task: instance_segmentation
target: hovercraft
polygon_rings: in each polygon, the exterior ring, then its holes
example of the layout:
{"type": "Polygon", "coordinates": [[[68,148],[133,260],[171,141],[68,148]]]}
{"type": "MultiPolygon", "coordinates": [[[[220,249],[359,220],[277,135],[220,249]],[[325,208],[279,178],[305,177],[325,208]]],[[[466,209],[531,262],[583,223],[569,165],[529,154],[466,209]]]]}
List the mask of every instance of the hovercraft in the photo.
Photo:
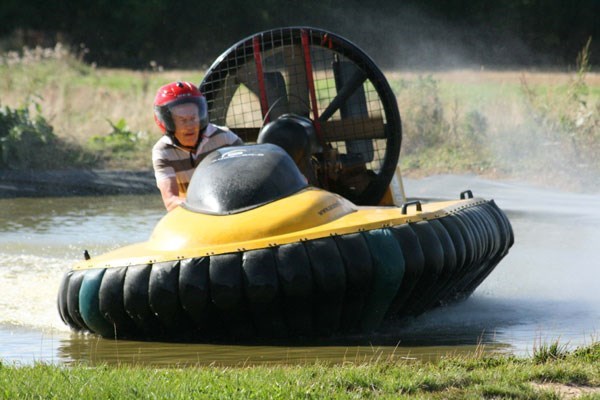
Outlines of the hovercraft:
{"type": "Polygon", "coordinates": [[[400,117],[394,97],[384,77],[371,60],[353,44],[329,32],[310,28],[287,28],[258,33],[234,45],[212,65],[200,87],[208,100],[211,119],[241,133],[248,145],[218,149],[203,159],[193,176],[185,203],[163,217],[147,241],[83,260],[64,275],[58,295],[58,310],[63,321],[75,330],[92,332],[110,338],[225,341],[318,338],[368,333],[377,330],[384,319],[418,315],[426,310],[468,297],[506,255],[514,240],[510,221],[492,200],[476,198],[467,189],[455,200],[439,202],[405,201],[399,205],[388,205],[401,142],[400,117]]]}

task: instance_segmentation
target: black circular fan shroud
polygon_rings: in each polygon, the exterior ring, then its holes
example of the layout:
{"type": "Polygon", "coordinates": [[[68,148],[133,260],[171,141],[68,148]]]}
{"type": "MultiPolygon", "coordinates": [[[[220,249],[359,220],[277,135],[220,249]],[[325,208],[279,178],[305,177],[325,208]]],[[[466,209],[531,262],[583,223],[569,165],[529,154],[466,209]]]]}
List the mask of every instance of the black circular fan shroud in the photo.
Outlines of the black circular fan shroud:
{"type": "Polygon", "coordinates": [[[312,120],[323,151],[313,156],[319,186],[342,195],[358,205],[377,205],[384,195],[394,174],[400,152],[402,135],[400,115],[395,97],[384,75],[368,55],[351,42],[333,33],[310,27],[285,27],[261,32],[246,38],[233,45],[218,58],[208,70],[199,87],[207,99],[211,122],[228,127],[248,143],[255,142],[261,128],[267,123],[289,113],[305,116],[312,120]]]}

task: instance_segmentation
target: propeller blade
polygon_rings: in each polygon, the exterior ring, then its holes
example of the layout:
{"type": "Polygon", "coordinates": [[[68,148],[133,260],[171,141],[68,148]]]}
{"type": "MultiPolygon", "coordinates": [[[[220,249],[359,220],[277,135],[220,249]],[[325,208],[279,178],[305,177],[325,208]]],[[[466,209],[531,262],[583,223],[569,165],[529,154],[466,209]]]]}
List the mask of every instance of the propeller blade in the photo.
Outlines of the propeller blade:
{"type": "Polygon", "coordinates": [[[326,109],[325,109],[318,119],[322,122],[328,120],[352,95],[357,89],[363,85],[367,78],[366,74],[360,70],[356,70],[352,76],[333,99],[326,109]]]}

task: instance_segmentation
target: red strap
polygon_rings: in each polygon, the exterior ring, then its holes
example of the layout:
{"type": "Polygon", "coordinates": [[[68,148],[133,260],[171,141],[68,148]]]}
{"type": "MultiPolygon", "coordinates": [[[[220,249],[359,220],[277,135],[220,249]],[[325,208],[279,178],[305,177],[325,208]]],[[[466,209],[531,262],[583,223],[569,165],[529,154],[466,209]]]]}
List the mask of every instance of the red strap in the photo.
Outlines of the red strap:
{"type": "Polygon", "coordinates": [[[261,53],[260,50],[260,39],[258,35],[253,37],[253,53],[256,66],[257,76],[259,87],[259,95],[261,107],[262,116],[265,123],[269,122],[267,114],[268,110],[268,103],[265,84],[261,53]]]}

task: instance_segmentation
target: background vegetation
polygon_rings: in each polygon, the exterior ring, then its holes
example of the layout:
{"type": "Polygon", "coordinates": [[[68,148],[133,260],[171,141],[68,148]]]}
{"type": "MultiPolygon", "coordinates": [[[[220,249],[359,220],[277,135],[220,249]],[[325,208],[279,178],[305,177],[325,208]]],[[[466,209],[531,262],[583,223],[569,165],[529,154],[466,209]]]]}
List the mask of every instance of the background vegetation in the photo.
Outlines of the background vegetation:
{"type": "Polygon", "coordinates": [[[54,2],[4,0],[0,6],[0,168],[25,169],[93,166],[99,168],[150,169],[149,150],[159,134],[154,126],[150,106],[157,86],[177,78],[200,82],[208,65],[226,48],[247,35],[279,26],[310,25],[332,30],[361,46],[384,70],[398,98],[405,133],[400,166],[407,174],[472,173],[522,178],[580,190],[600,189],[600,121],[600,81],[592,66],[600,61],[600,2],[593,0],[556,1],[536,0],[506,0],[498,3],[484,0],[434,0],[378,1],[376,6],[360,1],[313,0],[282,2],[270,0],[253,1],[125,0],[120,2],[63,0],[54,2]]]}
{"type": "Polygon", "coordinates": [[[596,156],[600,151],[600,76],[590,72],[587,44],[578,55],[577,71],[566,74],[519,71],[507,72],[468,72],[438,73],[436,80],[432,75],[392,81],[399,96],[400,109],[404,119],[405,137],[401,162],[405,172],[422,174],[458,172],[517,178],[577,190],[597,191],[600,187],[600,159],[596,156]]]}
{"type": "MultiPolygon", "coordinates": [[[[99,66],[149,68],[151,62],[170,68],[198,68],[211,62],[225,49],[242,38],[259,31],[289,25],[309,25],[331,30],[351,40],[367,51],[378,64],[387,68],[426,67],[445,68],[458,65],[515,67],[532,66],[558,67],[573,66],[576,54],[590,36],[600,39],[600,25],[597,20],[600,10],[600,3],[596,0],[505,0],[496,2],[487,0],[382,0],[375,2],[356,0],[290,0],[285,2],[272,0],[222,0],[217,2],[201,0],[124,0],[117,2],[101,0],[80,1],[74,0],[45,1],[33,0],[3,0],[0,7],[0,51],[19,50],[23,47],[51,47],[58,42],[77,48],[85,49],[85,61],[99,66]]],[[[594,46],[592,64],[598,65],[600,54],[598,42],[594,46]]]]}
{"type": "MultiPolygon", "coordinates": [[[[474,173],[496,177],[514,177],[576,190],[593,191],[600,189],[600,126],[600,74],[590,71],[589,45],[581,49],[573,72],[539,72],[524,70],[489,71],[485,70],[424,71],[386,70],[386,75],[397,97],[404,128],[401,168],[405,174],[418,175],[441,173],[474,173]]],[[[183,79],[199,83],[204,75],[201,70],[138,70],[101,68],[84,62],[82,57],[59,44],[52,48],[24,49],[21,54],[8,52],[0,57],[0,156],[0,167],[13,169],[93,167],[102,168],[151,169],[150,148],[160,135],[153,121],[151,106],[156,88],[169,81],[183,79]]]]}

